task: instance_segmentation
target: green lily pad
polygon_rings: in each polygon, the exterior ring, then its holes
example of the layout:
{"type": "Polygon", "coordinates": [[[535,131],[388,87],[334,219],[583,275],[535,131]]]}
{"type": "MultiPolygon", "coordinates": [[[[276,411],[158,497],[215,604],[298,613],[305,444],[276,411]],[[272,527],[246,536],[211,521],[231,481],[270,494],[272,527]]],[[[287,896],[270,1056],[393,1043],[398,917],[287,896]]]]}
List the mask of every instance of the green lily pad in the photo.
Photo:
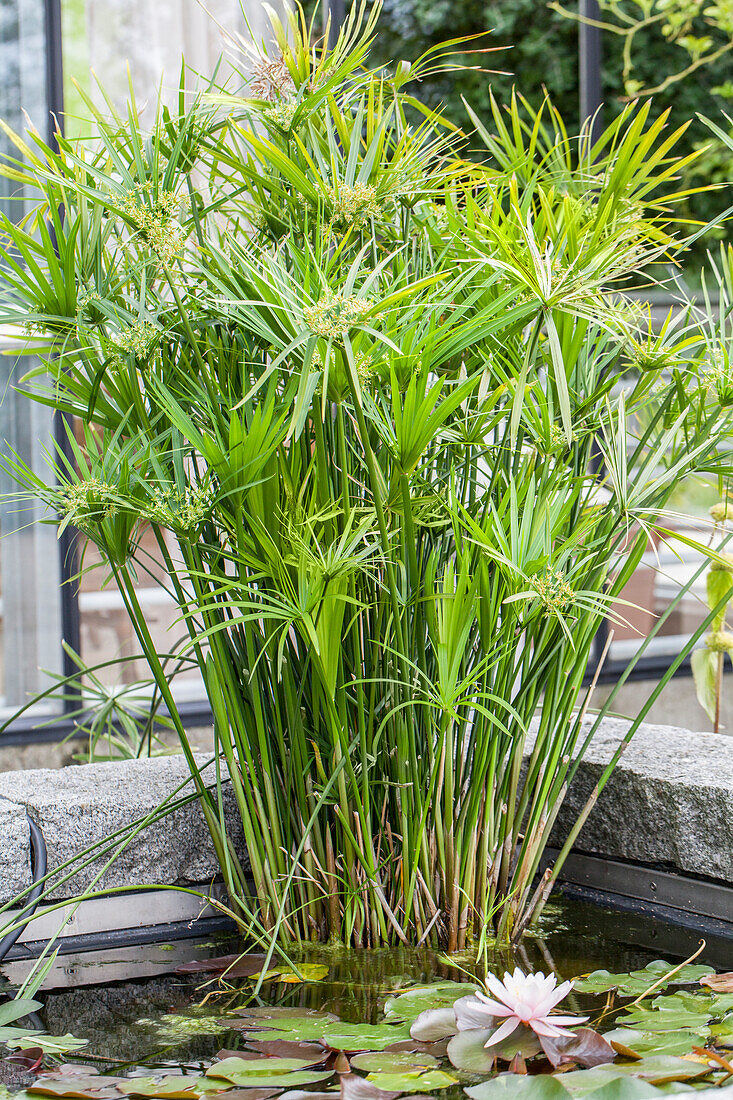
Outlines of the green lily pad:
{"type": "Polygon", "coordinates": [[[381,1090],[406,1093],[419,1093],[436,1091],[457,1084],[457,1079],[440,1070],[431,1070],[423,1073],[370,1073],[367,1077],[367,1081],[381,1090]]]}
{"type": "Polygon", "coordinates": [[[371,1025],[361,1024],[339,1024],[325,1030],[321,1028],[322,1042],[332,1049],[350,1052],[355,1051],[374,1051],[383,1050],[401,1039],[406,1039],[410,1037],[409,1031],[406,1026],[386,1024],[371,1025]]]}
{"type": "Polygon", "coordinates": [[[251,1028],[246,1026],[246,1020],[237,1023],[236,1030],[250,1034],[260,1042],[283,1040],[294,1042],[304,1041],[309,1042],[320,1041],[325,1031],[329,1028],[340,1028],[346,1026],[339,1021],[316,1019],[305,1017],[278,1017],[271,1020],[254,1022],[251,1028]],[[263,1025],[267,1025],[267,1030],[259,1030],[263,1025]]]}
{"type": "Polygon", "coordinates": [[[558,1078],[548,1075],[529,1076],[510,1074],[505,1074],[464,1089],[471,1100],[569,1100],[569,1093],[558,1078]]]}
{"type": "MultiPolygon", "coordinates": [[[[694,1046],[703,1046],[712,1029],[706,1027],[695,1030],[685,1029],[675,1031],[651,1032],[621,1027],[605,1034],[604,1038],[613,1044],[617,1044],[639,1056],[655,1054],[666,1054],[679,1056],[691,1053],[694,1046]]],[[[624,1054],[625,1050],[621,1048],[620,1053],[624,1054]]]]}
{"type": "Polygon", "coordinates": [[[389,1021],[412,1022],[425,1010],[453,1004],[456,999],[474,992],[479,986],[453,981],[443,981],[434,984],[415,987],[397,996],[388,998],[385,1003],[384,1012],[389,1021]]]}
{"type": "Polygon", "coordinates": [[[81,1049],[89,1043],[87,1039],[79,1039],[68,1033],[61,1036],[51,1036],[34,1032],[30,1034],[28,1033],[18,1038],[7,1040],[6,1045],[13,1049],[28,1049],[36,1047],[41,1049],[47,1054],[57,1055],[81,1049]]]}
{"type": "Polygon", "coordinates": [[[272,1076],[303,1070],[312,1065],[311,1060],[292,1057],[269,1057],[255,1058],[229,1057],[215,1063],[206,1070],[206,1076],[212,1078],[220,1078],[238,1083],[251,1076],[272,1076]]]}
{"type": "Polygon", "coordinates": [[[404,1070],[422,1071],[436,1068],[438,1064],[438,1059],[429,1054],[423,1054],[404,1051],[387,1051],[356,1054],[351,1059],[351,1066],[364,1072],[400,1072],[404,1070]]]}
{"type": "Polygon", "coordinates": [[[261,977],[266,981],[274,981],[289,984],[299,984],[305,982],[315,982],[324,980],[328,975],[330,969],[327,965],[319,964],[302,964],[297,967],[297,971],[290,967],[281,967],[269,969],[265,972],[259,972],[251,975],[251,979],[255,980],[261,977]]]}
{"type": "Polygon", "coordinates": [[[643,1100],[659,1096],[659,1090],[654,1086],[643,1080],[633,1077],[622,1077],[608,1082],[587,1094],[594,1100],[643,1100]]]}
{"type": "MultiPolygon", "coordinates": [[[[170,1075],[159,1079],[152,1077],[134,1077],[119,1083],[117,1087],[119,1091],[126,1095],[152,1098],[159,1097],[168,1100],[188,1100],[203,1093],[206,1089],[197,1087],[203,1082],[202,1078],[195,1076],[170,1075]]],[[[220,1088],[226,1087],[224,1082],[220,1082],[220,1088]]]]}
{"type": "Polygon", "coordinates": [[[457,1032],[449,1041],[447,1051],[448,1057],[452,1065],[457,1069],[465,1072],[483,1074],[491,1072],[498,1052],[493,1048],[487,1049],[484,1045],[494,1031],[490,1029],[474,1029],[457,1032]]]}
{"type": "Polygon", "coordinates": [[[235,1080],[231,1078],[226,1079],[237,1085],[241,1085],[247,1088],[267,1088],[272,1087],[285,1089],[297,1086],[317,1083],[331,1078],[334,1073],[330,1070],[321,1071],[311,1070],[306,1070],[267,1074],[263,1064],[265,1060],[261,1060],[259,1064],[262,1068],[261,1075],[251,1074],[243,1074],[235,1080]]]}
{"type": "Polygon", "coordinates": [[[629,1064],[614,1064],[613,1072],[617,1074],[637,1076],[649,1081],[654,1084],[662,1084],[673,1081],[684,1081],[707,1075],[712,1071],[707,1064],[669,1055],[653,1055],[629,1064]]]}
{"type": "MultiPolygon", "coordinates": [[[[586,976],[575,980],[575,991],[583,993],[602,993],[616,988],[622,995],[639,996],[670,971],[674,969],[674,964],[661,960],[655,960],[642,969],[625,973],[613,974],[606,970],[597,970],[586,976]]],[[[669,984],[683,984],[697,982],[711,970],[708,966],[690,964],[684,967],[658,988],[664,988],[669,984]]]]}
{"type": "Polygon", "coordinates": [[[713,998],[706,995],[678,994],[655,998],[650,1005],[643,1003],[632,1008],[618,1018],[619,1025],[641,1031],[658,1032],[668,1032],[686,1029],[697,1031],[707,1026],[708,1021],[715,1013],[713,998]]]}

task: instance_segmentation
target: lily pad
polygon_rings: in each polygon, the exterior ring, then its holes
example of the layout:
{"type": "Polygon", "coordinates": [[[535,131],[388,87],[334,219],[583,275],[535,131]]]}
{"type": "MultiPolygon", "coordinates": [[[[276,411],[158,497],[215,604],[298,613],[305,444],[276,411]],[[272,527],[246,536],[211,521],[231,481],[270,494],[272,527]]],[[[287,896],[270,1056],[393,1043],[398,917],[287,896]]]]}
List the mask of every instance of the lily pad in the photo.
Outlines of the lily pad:
{"type": "Polygon", "coordinates": [[[332,1027],[326,1030],[322,1030],[322,1042],[332,1049],[350,1052],[383,1050],[397,1041],[409,1037],[409,1033],[406,1027],[397,1025],[385,1024],[370,1025],[364,1024],[341,1024],[337,1027],[332,1027]]]}
{"type": "Polygon", "coordinates": [[[414,1039],[427,1042],[440,1040],[454,1035],[457,1031],[456,1015],[452,1005],[444,1007],[428,1009],[418,1015],[410,1026],[410,1036],[414,1039]]]}
{"type": "Polygon", "coordinates": [[[299,984],[305,982],[315,982],[324,980],[328,975],[330,969],[327,965],[319,964],[303,964],[298,966],[297,970],[290,967],[282,967],[269,969],[264,973],[260,971],[251,975],[253,980],[261,977],[266,981],[274,981],[287,984],[299,984]]]}
{"type": "Polygon", "coordinates": [[[659,1090],[647,1082],[635,1077],[622,1077],[608,1082],[587,1094],[594,1100],[646,1100],[650,1098],[659,1097],[659,1090]]]}
{"type": "Polygon", "coordinates": [[[42,1049],[46,1054],[58,1055],[83,1048],[89,1043],[87,1039],[79,1039],[68,1033],[61,1036],[52,1036],[36,1032],[14,1039],[7,1040],[6,1045],[11,1048],[21,1050],[38,1047],[42,1049]]]}
{"type": "MultiPolygon", "coordinates": [[[[674,969],[674,964],[661,960],[655,960],[642,969],[625,973],[613,974],[606,970],[597,970],[586,976],[575,980],[575,991],[583,993],[603,993],[615,988],[621,995],[639,996],[667,974],[674,969]]],[[[700,978],[710,973],[709,967],[691,964],[684,967],[658,987],[662,989],[671,984],[683,984],[699,982],[700,978]]]]}
{"type": "Polygon", "coordinates": [[[648,1032],[621,1027],[605,1034],[604,1038],[621,1054],[628,1057],[640,1057],[653,1054],[666,1054],[679,1056],[689,1054],[694,1046],[702,1046],[712,1029],[706,1027],[694,1031],[687,1029],[665,1032],[648,1032]]]}
{"type": "Polygon", "coordinates": [[[400,1095],[399,1091],[393,1092],[382,1090],[358,1074],[345,1074],[340,1079],[340,1092],[341,1100],[395,1100],[400,1095]]]}
{"type": "Polygon", "coordinates": [[[561,1037],[540,1037],[540,1044],[548,1059],[554,1067],[570,1063],[575,1063],[585,1068],[590,1068],[600,1065],[613,1062],[616,1056],[616,1052],[607,1039],[591,1028],[579,1027],[574,1034],[568,1034],[561,1037]]]}
{"type": "Polygon", "coordinates": [[[120,1078],[89,1074],[85,1076],[77,1075],[60,1074],[45,1074],[37,1078],[25,1091],[47,1096],[77,1098],[100,1100],[104,1097],[120,1097],[115,1087],[125,1079],[120,1078]]]}
{"type": "Polygon", "coordinates": [[[457,1079],[441,1070],[430,1070],[422,1073],[370,1073],[367,1077],[367,1081],[383,1091],[399,1093],[420,1093],[437,1091],[457,1084],[457,1079]]]}
{"type": "Polygon", "coordinates": [[[453,981],[443,981],[429,985],[417,986],[397,996],[388,998],[385,1003],[384,1012],[387,1019],[395,1021],[411,1022],[428,1009],[451,1005],[458,999],[475,991],[478,987],[465,983],[453,981]]]}
{"type": "Polygon", "coordinates": [[[487,1074],[492,1071],[498,1053],[492,1048],[487,1049],[485,1045],[492,1033],[492,1029],[488,1029],[476,1029],[459,1031],[449,1040],[447,1052],[451,1064],[457,1069],[468,1073],[487,1074]]]}
{"type": "MultiPolygon", "coordinates": [[[[321,1064],[328,1058],[329,1054],[320,1044],[283,1040],[262,1041],[258,1039],[249,1039],[248,1046],[256,1056],[295,1058],[301,1060],[304,1065],[313,1066],[321,1064]]],[[[245,1057],[247,1052],[238,1052],[240,1057],[245,1057]]],[[[223,1059],[224,1055],[220,1055],[219,1060],[223,1059]]]]}
{"type": "MultiPolygon", "coordinates": [[[[203,1093],[207,1089],[196,1087],[202,1085],[203,1079],[194,1075],[188,1076],[176,1075],[172,1074],[161,1079],[150,1077],[133,1077],[125,1080],[117,1086],[121,1093],[130,1096],[167,1098],[165,1100],[188,1100],[203,1093]]],[[[220,1082],[220,1087],[225,1087],[224,1082],[220,1082]]]]}
{"type": "Polygon", "coordinates": [[[548,1075],[527,1076],[511,1074],[504,1074],[474,1086],[468,1087],[464,1090],[472,1100],[569,1100],[569,1094],[558,1078],[548,1075]]]}
{"type": "Polygon", "coordinates": [[[351,1059],[351,1066],[364,1072],[400,1072],[404,1070],[422,1071],[437,1068],[438,1059],[428,1054],[388,1051],[355,1054],[351,1059]]]}
{"type": "Polygon", "coordinates": [[[290,1057],[278,1057],[252,1058],[230,1057],[218,1062],[216,1062],[206,1070],[206,1076],[212,1078],[220,1078],[238,1083],[248,1077],[265,1075],[272,1076],[305,1070],[313,1064],[309,1060],[290,1057]]]}

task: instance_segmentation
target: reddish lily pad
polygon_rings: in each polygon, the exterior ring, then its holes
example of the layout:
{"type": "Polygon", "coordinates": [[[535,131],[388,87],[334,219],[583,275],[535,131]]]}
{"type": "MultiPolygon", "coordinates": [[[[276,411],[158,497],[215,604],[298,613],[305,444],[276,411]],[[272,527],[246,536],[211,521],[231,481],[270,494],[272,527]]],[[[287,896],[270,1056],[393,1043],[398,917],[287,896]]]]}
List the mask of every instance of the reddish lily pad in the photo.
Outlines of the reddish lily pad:
{"type": "Polygon", "coordinates": [[[347,1074],[340,1077],[340,1100],[395,1100],[400,1094],[400,1090],[390,1092],[381,1089],[357,1074],[347,1074]]]}
{"type": "MultiPolygon", "coordinates": [[[[308,1065],[319,1065],[329,1057],[329,1053],[321,1044],[284,1040],[286,1039],[263,1041],[254,1039],[248,1041],[248,1047],[258,1056],[296,1058],[301,1060],[308,1065]]],[[[244,1056],[246,1052],[240,1052],[240,1056],[244,1056]]]]}
{"type": "Polygon", "coordinates": [[[263,953],[237,955],[233,954],[188,962],[177,967],[175,972],[180,974],[193,973],[214,973],[225,974],[227,978],[250,977],[262,970],[266,957],[263,953]]]}
{"type": "Polygon", "coordinates": [[[548,1059],[554,1067],[570,1063],[574,1063],[586,1068],[613,1062],[616,1056],[616,1051],[607,1039],[591,1028],[579,1027],[575,1033],[558,1038],[540,1036],[540,1043],[548,1059]]]}

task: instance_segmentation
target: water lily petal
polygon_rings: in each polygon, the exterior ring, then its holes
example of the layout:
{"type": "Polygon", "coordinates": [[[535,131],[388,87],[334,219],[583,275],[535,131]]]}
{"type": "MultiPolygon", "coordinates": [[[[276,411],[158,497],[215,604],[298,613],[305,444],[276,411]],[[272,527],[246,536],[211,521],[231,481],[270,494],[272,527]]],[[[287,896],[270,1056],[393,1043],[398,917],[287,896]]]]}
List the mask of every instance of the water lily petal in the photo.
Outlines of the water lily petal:
{"type": "Polygon", "coordinates": [[[551,1023],[549,1017],[542,1020],[536,1018],[530,1022],[530,1026],[538,1035],[558,1038],[564,1036],[574,1036],[574,1033],[566,1030],[551,1023]]]}
{"type": "Polygon", "coordinates": [[[500,1026],[490,1037],[484,1045],[487,1048],[500,1042],[506,1038],[519,1026],[520,1022],[517,1017],[512,1016],[507,1019],[500,1026]]]}

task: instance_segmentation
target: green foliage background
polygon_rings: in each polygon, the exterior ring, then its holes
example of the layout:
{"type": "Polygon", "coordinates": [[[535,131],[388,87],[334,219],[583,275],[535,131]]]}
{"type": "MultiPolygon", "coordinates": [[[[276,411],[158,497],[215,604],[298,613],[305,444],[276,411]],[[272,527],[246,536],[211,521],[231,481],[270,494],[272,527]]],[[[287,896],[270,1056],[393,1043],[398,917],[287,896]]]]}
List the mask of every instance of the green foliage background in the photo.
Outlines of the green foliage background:
{"type": "MultiPolygon", "coordinates": [[[[483,67],[501,72],[458,72],[410,89],[432,108],[442,104],[446,115],[459,125],[466,125],[466,114],[460,96],[465,96],[481,118],[489,118],[489,90],[502,102],[508,102],[513,86],[536,107],[547,90],[571,131],[578,117],[578,25],[553,11],[541,0],[385,0],[377,41],[372,56],[386,64],[403,58],[410,61],[431,45],[453,38],[491,31],[478,47],[502,47],[501,52],[484,55],[483,67]]],[[[733,159],[729,150],[716,141],[696,115],[703,114],[727,128],[722,112],[731,113],[731,103],[713,91],[733,79],[733,62],[729,54],[654,99],[652,118],[671,107],[670,127],[692,122],[680,146],[680,154],[701,146],[711,147],[685,181],[692,186],[726,183],[733,179],[733,159]]],[[[660,75],[679,70],[684,52],[655,31],[644,38],[645,52],[636,51],[636,77],[646,86],[658,83],[660,75]]],[[[605,32],[603,42],[604,122],[609,122],[623,109],[622,38],[605,32]]],[[[719,191],[697,196],[686,213],[706,222],[731,204],[729,193],[719,191]]],[[[320,0],[307,0],[305,6],[310,15],[320,7],[320,0]]],[[[481,63],[481,58],[465,56],[466,65],[481,63]]],[[[703,244],[696,255],[702,260],[703,244]]],[[[354,0],[346,0],[347,11],[354,0]]]]}

